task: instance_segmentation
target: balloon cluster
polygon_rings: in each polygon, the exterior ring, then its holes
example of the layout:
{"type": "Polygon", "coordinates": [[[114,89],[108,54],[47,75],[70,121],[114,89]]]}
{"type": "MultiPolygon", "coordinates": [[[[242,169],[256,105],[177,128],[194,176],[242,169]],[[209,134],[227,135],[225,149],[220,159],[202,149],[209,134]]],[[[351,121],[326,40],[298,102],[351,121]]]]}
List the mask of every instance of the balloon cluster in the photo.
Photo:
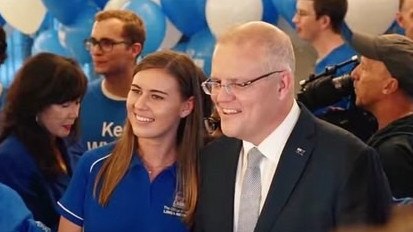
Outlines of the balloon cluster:
{"type": "MultiPolygon", "coordinates": [[[[297,0],[158,0],[22,0],[16,1],[0,0],[0,25],[6,23],[26,34],[34,36],[32,53],[47,51],[66,56],[70,56],[85,64],[90,62],[90,56],[83,46],[83,39],[90,37],[94,16],[100,9],[127,9],[133,11],[142,18],[146,26],[147,38],[143,52],[143,56],[160,49],[172,49],[188,53],[195,61],[199,65],[209,74],[212,53],[216,37],[229,28],[236,25],[250,21],[261,20],[275,24],[280,16],[293,28],[292,19],[295,13],[297,0]]],[[[348,0],[349,7],[345,20],[350,29],[375,34],[383,33],[392,27],[399,2],[392,0],[348,0]],[[367,13],[370,17],[364,17],[367,13]]]]}

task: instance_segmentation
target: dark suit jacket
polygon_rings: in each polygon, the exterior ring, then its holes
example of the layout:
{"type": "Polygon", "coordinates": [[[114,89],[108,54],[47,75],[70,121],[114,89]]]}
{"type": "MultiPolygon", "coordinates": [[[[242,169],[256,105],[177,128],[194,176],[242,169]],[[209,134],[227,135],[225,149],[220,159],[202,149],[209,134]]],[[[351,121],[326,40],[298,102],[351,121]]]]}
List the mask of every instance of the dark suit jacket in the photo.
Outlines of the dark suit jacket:
{"type": "MultiPolygon", "coordinates": [[[[387,217],[391,200],[390,190],[377,155],[374,150],[366,145],[350,133],[316,118],[302,106],[301,113],[283,151],[270,188],[255,229],[256,232],[322,232],[327,231],[339,225],[346,225],[356,223],[379,223],[384,221],[387,217]]],[[[201,155],[201,186],[194,230],[198,232],[233,232],[234,197],[236,173],[239,155],[242,147],[242,141],[232,138],[224,137],[208,145],[201,155]]]]}

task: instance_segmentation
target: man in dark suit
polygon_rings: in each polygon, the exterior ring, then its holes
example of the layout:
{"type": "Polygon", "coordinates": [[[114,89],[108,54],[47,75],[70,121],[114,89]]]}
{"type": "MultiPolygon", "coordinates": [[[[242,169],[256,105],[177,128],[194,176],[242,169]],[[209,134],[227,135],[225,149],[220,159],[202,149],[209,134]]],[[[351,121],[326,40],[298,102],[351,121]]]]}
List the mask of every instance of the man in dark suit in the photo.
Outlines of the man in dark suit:
{"type": "Polygon", "coordinates": [[[389,188],[377,155],[374,150],[349,133],[337,127],[317,119],[303,106],[297,103],[294,98],[294,78],[295,60],[292,45],[289,37],[275,26],[262,22],[250,22],[230,30],[218,39],[212,62],[212,77],[202,84],[205,92],[211,96],[221,119],[221,128],[225,136],[206,147],[201,157],[201,181],[200,194],[195,221],[195,231],[212,232],[253,232],[326,232],[339,225],[346,225],[356,223],[378,224],[386,220],[391,200],[389,188]]]}

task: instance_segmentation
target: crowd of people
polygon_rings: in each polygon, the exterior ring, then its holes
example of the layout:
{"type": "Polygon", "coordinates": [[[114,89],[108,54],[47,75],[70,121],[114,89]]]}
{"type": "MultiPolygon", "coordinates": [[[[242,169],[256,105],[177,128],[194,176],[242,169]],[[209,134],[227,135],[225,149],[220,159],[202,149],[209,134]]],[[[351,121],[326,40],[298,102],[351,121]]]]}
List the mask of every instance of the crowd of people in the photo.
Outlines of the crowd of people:
{"type": "MultiPolygon", "coordinates": [[[[347,0],[298,0],[296,13],[293,19],[299,37],[309,42],[317,52],[314,74],[322,73],[331,66],[359,55],[359,63],[338,69],[336,75],[350,73],[355,93],[324,109],[309,110],[295,97],[295,76],[296,62],[292,43],[288,35],[276,26],[262,21],[247,22],[229,29],[217,38],[211,64],[211,76],[207,77],[188,55],[170,50],[154,52],[137,61],[145,44],[145,25],[140,17],[128,10],[104,10],[97,13],[90,36],[85,41],[85,47],[90,53],[95,71],[102,78],[89,82],[76,60],[51,53],[38,53],[25,61],[5,93],[0,118],[0,231],[58,231],[62,232],[111,231],[275,232],[330,231],[399,232],[412,231],[413,161],[413,0],[400,0],[400,9],[395,17],[406,35],[388,34],[375,36],[352,32],[343,37],[343,25],[347,7],[347,0]],[[350,102],[357,108],[373,115],[378,128],[364,142],[360,136],[331,123],[322,116],[330,110],[347,110],[350,102]]],[[[6,33],[0,28],[0,65],[7,57],[6,33]]]]}

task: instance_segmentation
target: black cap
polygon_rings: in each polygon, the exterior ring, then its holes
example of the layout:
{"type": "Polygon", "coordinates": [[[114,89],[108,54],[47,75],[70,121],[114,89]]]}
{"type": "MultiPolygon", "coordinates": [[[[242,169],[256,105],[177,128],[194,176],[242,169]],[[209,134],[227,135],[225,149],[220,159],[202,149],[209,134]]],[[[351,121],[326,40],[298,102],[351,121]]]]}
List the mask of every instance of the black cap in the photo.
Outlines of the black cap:
{"type": "Polygon", "coordinates": [[[390,74],[398,80],[400,88],[404,90],[408,94],[413,97],[413,40],[412,40],[405,36],[397,34],[387,34],[376,36],[370,36],[357,33],[354,33],[352,38],[351,43],[355,50],[361,55],[371,59],[383,62],[390,74]]]}

